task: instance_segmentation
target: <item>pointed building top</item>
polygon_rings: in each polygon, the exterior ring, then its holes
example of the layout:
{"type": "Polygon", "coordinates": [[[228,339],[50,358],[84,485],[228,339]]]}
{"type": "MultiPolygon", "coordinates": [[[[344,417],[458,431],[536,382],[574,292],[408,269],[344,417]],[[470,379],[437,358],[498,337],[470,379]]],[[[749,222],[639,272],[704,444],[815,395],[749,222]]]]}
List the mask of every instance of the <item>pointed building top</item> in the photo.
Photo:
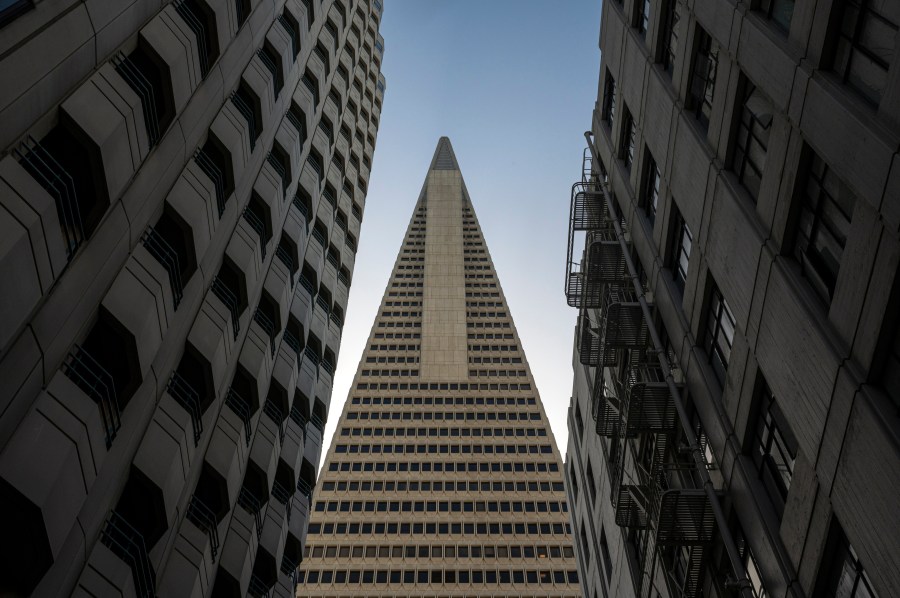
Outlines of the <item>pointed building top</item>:
{"type": "Polygon", "coordinates": [[[452,146],[448,137],[444,136],[439,139],[431,165],[429,170],[459,170],[459,166],[454,153],[452,146]]]}

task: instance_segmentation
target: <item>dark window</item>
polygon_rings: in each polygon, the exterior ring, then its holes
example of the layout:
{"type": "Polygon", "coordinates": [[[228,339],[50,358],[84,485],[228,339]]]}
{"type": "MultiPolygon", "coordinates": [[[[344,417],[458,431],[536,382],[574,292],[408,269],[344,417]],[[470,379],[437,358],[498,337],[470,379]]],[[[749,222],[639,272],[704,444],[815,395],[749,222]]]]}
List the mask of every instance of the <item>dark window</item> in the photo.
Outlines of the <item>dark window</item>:
{"type": "Polygon", "coordinates": [[[142,37],[138,40],[138,46],[129,56],[119,53],[113,60],[116,70],[141,100],[143,117],[150,147],[155,146],[174,118],[174,104],[170,73],[168,66],[142,37]]]}
{"type": "Polygon", "coordinates": [[[242,78],[240,85],[232,94],[231,99],[232,103],[247,123],[248,129],[251,152],[255,149],[255,145],[262,129],[262,121],[260,101],[256,94],[242,78]]]}
{"type": "Polygon", "coordinates": [[[4,26],[34,7],[32,0],[0,0],[0,27],[4,26]]]}
{"type": "Polygon", "coordinates": [[[300,39],[301,35],[298,21],[294,17],[286,8],[278,18],[279,23],[283,26],[291,39],[292,56],[295,61],[300,49],[300,39]]]}
{"type": "Polygon", "coordinates": [[[784,33],[788,33],[789,31],[795,4],[795,0],[761,0],[760,5],[760,9],[773,24],[784,33]]]}
{"type": "Polygon", "coordinates": [[[612,566],[611,557],[607,540],[605,533],[605,529],[601,529],[600,536],[600,547],[602,559],[602,567],[606,580],[607,584],[611,582],[612,566]]]}
{"type": "Polygon", "coordinates": [[[664,70],[671,76],[673,72],[676,58],[678,43],[678,37],[677,30],[679,19],[677,0],[668,0],[665,6],[664,19],[664,29],[661,35],[662,45],[663,45],[660,60],[664,70]]]}
{"type": "Polygon", "coordinates": [[[69,260],[73,257],[78,248],[93,232],[99,224],[109,205],[109,198],[99,149],[81,129],[61,111],[59,123],[39,142],[30,137],[14,152],[19,159],[21,165],[55,200],[60,227],[69,260]]]}
{"type": "Polygon", "coordinates": [[[284,85],[283,74],[283,67],[280,54],[273,49],[270,43],[266,41],[263,46],[257,51],[257,55],[265,67],[272,75],[274,88],[274,95],[277,98],[284,85]]]}
{"type": "Polygon", "coordinates": [[[209,132],[206,143],[195,153],[195,160],[200,168],[213,181],[219,216],[223,214],[226,201],[232,194],[234,190],[234,184],[231,154],[212,132],[209,132]]]}
{"type": "Polygon", "coordinates": [[[713,286],[710,296],[706,327],[704,334],[704,348],[707,353],[708,359],[720,384],[724,383],[734,337],[735,325],[735,319],[729,307],[714,282],[710,282],[713,286]]]}
{"type": "Polygon", "coordinates": [[[757,393],[752,436],[748,448],[760,479],[775,508],[779,514],[783,513],[787,494],[790,488],[795,460],[798,448],[796,439],[776,400],[766,382],[760,378],[760,387],[757,393]]]}
{"type": "Polygon", "coordinates": [[[687,225],[679,211],[674,201],[672,201],[673,207],[672,215],[673,225],[672,247],[670,251],[671,259],[671,266],[674,280],[676,284],[682,292],[684,291],[692,246],[692,235],[687,225]]]}
{"type": "Polygon", "coordinates": [[[639,12],[637,16],[637,21],[636,26],[639,33],[645,37],[648,30],[651,5],[650,7],[650,0],[638,0],[639,12]]]}
{"type": "Polygon", "coordinates": [[[708,128],[714,95],[718,55],[718,44],[701,27],[697,26],[695,50],[686,107],[693,112],[703,128],[708,128]]]}
{"type": "Polygon", "coordinates": [[[877,594],[855,550],[851,545],[838,521],[835,517],[832,522],[823,562],[821,566],[819,579],[817,583],[815,595],[824,598],[877,598],[877,594]]]}
{"type": "Polygon", "coordinates": [[[608,126],[611,130],[614,124],[616,108],[616,84],[614,79],[611,74],[607,71],[604,87],[604,93],[602,109],[602,120],[606,122],[608,126]]]}
{"type": "Polygon", "coordinates": [[[202,78],[206,77],[212,65],[218,57],[219,52],[215,13],[203,0],[176,0],[175,9],[192,31],[197,41],[200,66],[202,78]]]}
{"type": "Polygon", "coordinates": [[[660,186],[660,172],[654,159],[649,150],[645,150],[647,160],[642,201],[644,211],[652,227],[655,221],[655,217],[657,212],[660,186]]]}
{"type": "Polygon", "coordinates": [[[320,94],[318,86],[318,82],[315,76],[308,72],[305,72],[302,78],[302,81],[305,87],[311,92],[314,101],[313,105],[318,107],[320,94]]]}
{"type": "Polygon", "coordinates": [[[816,154],[809,151],[805,185],[800,189],[799,212],[794,253],[801,265],[803,274],[826,302],[830,302],[833,295],[842,256],[851,224],[852,214],[856,199],[853,193],[816,154]]]}
{"type": "Polygon", "coordinates": [[[301,147],[305,144],[307,133],[306,116],[302,109],[293,101],[290,108],[286,114],[286,117],[290,123],[294,126],[298,133],[299,143],[301,147]]]}
{"type": "Polygon", "coordinates": [[[325,174],[321,156],[315,150],[311,150],[307,158],[307,162],[317,176],[317,181],[321,184],[325,174]]]}
{"type": "Polygon", "coordinates": [[[887,1],[880,2],[876,0],[844,0],[840,9],[840,18],[835,21],[835,25],[838,29],[833,64],[833,68],[843,81],[858,92],[870,103],[877,106],[882,98],[882,94],[886,86],[900,19],[900,3],[887,1]]]}
{"type": "Polygon", "coordinates": [[[240,329],[239,324],[239,317],[247,307],[246,279],[242,271],[226,256],[211,286],[212,293],[225,305],[231,314],[234,338],[236,338],[240,329]]]}
{"type": "Polygon", "coordinates": [[[176,310],[181,300],[184,285],[196,269],[196,261],[192,231],[190,227],[167,203],[162,215],[156,223],[147,230],[143,238],[143,244],[148,251],[167,271],[173,295],[174,306],[176,310]]]}
{"type": "Polygon", "coordinates": [[[265,259],[267,245],[272,236],[272,227],[269,207],[254,192],[243,213],[243,217],[251,227],[258,234],[261,253],[261,261],[265,259]]]}
{"type": "Polygon", "coordinates": [[[311,29],[316,17],[312,0],[302,0],[303,5],[305,8],[307,23],[307,30],[311,29]]]}
{"type": "Polygon", "coordinates": [[[759,194],[760,186],[764,170],[770,131],[773,118],[773,110],[769,98],[751,82],[747,78],[742,77],[743,94],[739,120],[737,124],[731,168],[755,201],[759,194]]]}
{"type": "Polygon", "coordinates": [[[245,22],[250,13],[252,9],[250,4],[250,0],[234,0],[234,2],[238,24],[239,27],[245,22]]]}
{"type": "Polygon", "coordinates": [[[636,130],[636,124],[627,106],[623,108],[623,121],[621,145],[621,157],[624,163],[625,168],[630,171],[634,161],[636,130]]]}
{"type": "Polygon", "coordinates": [[[281,179],[282,187],[282,193],[286,194],[292,179],[291,167],[289,158],[287,153],[278,141],[276,141],[267,157],[267,161],[273,169],[278,174],[281,179]]]}

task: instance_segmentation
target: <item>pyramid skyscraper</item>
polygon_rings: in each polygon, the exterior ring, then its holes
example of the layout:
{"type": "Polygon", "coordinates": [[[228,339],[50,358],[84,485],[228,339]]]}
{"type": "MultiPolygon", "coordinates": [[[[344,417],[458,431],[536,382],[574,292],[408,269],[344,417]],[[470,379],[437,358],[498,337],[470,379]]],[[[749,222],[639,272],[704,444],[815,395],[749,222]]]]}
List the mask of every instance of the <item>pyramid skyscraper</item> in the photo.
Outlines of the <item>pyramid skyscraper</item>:
{"type": "Polygon", "coordinates": [[[450,142],[441,137],[390,278],[314,494],[305,557],[300,569],[298,596],[580,596],[560,457],[450,142]]]}

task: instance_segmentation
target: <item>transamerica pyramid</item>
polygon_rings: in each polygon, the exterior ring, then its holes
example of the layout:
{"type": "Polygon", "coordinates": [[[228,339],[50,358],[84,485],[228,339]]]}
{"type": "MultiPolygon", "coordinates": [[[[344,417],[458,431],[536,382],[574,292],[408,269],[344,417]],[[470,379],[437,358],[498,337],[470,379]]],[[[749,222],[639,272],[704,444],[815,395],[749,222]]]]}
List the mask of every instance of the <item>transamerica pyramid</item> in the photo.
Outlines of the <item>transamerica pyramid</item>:
{"type": "Polygon", "coordinates": [[[449,139],[442,137],[438,145],[396,262],[313,496],[305,556],[298,574],[297,596],[469,596],[516,597],[580,596],[560,457],[449,139]]]}

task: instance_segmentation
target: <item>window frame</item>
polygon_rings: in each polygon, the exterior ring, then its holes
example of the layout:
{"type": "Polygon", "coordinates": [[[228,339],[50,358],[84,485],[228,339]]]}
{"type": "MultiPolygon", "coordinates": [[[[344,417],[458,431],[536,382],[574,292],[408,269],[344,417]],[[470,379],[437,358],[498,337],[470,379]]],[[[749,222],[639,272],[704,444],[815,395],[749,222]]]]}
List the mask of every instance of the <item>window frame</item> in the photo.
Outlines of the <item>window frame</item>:
{"type": "Polygon", "coordinates": [[[802,275],[810,284],[819,297],[829,306],[832,301],[840,272],[841,261],[853,222],[852,217],[858,198],[840,178],[834,174],[828,164],[807,147],[807,153],[803,175],[798,177],[798,188],[795,194],[796,210],[796,218],[793,230],[792,254],[799,264],[802,275]],[[837,262],[836,267],[832,272],[821,250],[814,249],[819,240],[818,234],[823,230],[832,237],[825,242],[840,246],[840,253],[835,256],[837,262]],[[845,217],[846,232],[841,240],[832,228],[837,222],[828,223],[823,215],[828,207],[845,217]],[[852,198],[853,205],[842,207],[840,202],[831,195],[834,189],[852,198]],[[810,196],[810,185],[814,183],[818,192],[816,199],[810,196]]]}
{"type": "Polygon", "coordinates": [[[717,75],[719,45],[712,36],[697,24],[695,34],[695,42],[687,95],[687,109],[694,114],[695,118],[704,130],[708,130],[712,113],[717,75]],[[702,90],[700,94],[695,93],[700,81],[702,81],[702,90]],[[704,75],[699,75],[700,71],[705,71],[704,75]],[[705,63],[700,62],[705,58],[705,63]]]}
{"type": "Polygon", "coordinates": [[[724,387],[736,330],[736,321],[732,312],[716,284],[711,280],[710,293],[704,326],[703,347],[707,354],[707,360],[721,386],[724,387]],[[727,351],[720,342],[723,338],[727,345],[727,351]],[[729,335],[728,327],[724,324],[729,324],[731,331],[729,335]]]}

